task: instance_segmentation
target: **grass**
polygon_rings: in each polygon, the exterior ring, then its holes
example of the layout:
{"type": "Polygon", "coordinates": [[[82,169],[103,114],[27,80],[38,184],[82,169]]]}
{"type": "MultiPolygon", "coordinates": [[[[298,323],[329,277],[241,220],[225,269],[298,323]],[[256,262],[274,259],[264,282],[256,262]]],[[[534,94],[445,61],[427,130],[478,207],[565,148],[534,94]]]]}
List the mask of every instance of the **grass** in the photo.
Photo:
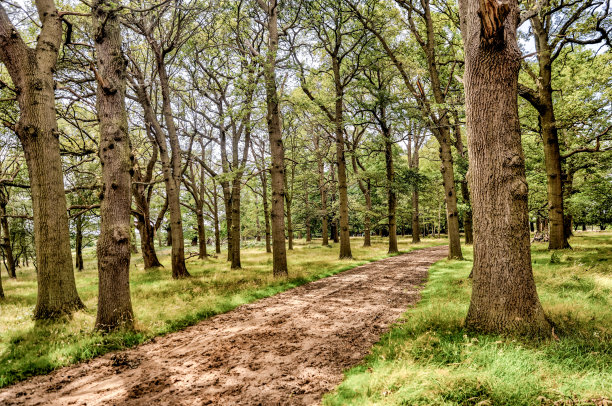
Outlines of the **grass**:
{"type": "Polygon", "coordinates": [[[498,336],[470,334],[462,326],[469,304],[471,284],[468,278],[472,265],[471,247],[464,247],[465,261],[440,261],[431,268],[429,281],[423,292],[423,298],[415,307],[408,310],[403,320],[384,336],[362,364],[348,371],[342,384],[323,399],[325,405],[608,405],[612,396],[612,233],[579,233],[571,242],[573,249],[558,251],[554,254],[547,250],[545,244],[534,244],[532,249],[534,273],[540,298],[547,314],[554,324],[559,340],[533,341],[498,336]]]}
{"type": "MultiPolygon", "coordinates": [[[[272,275],[272,258],[259,243],[244,249],[241,256],[243,269],[231,271],[223,253],[219,257],[205,260],[188,259],[188,269],[193,277],[182,280],[173,280],[170,273],[169,248],[159,252],[164,268],[144,271],[142,258],[137,254],[133,256],[130,277],[131,294],[137,325],[136,332],[120,332],[104,335],[92,331],[95,320],[97,305],[97,268],[94,249],[85,252],[85,270],[76,274],[78,291],[87,308],[78,312],[70,319],[44,324],[35,324],[31,317],[36,301],[36,276],[33,269],[19,268],[17,280],[11,280],[2,274],[6,298],[0,301],[0,388],[33,375],[48,373],[53,369],[84,360],[115,350],[140,344],[156,336],[179,330],[216,314],[226,312],[238,306],[365,263],[388,256],[386,252],[386,240],[373,237],[373,247],[363,248],[361,239],[353,238],[352,242],[353,260],[338,260],[338,243],[330,248],[320,246],[320,241],[307,244],[302,240],[297,240],[295,250],[288,252],[289,278],[275,279],[272,275]]],[[[446,244],[446,240],[428,239],[418,245],[409,244],[408,239],[400,239],[400,250],[407,251],[428,246],[446,244]]]]}

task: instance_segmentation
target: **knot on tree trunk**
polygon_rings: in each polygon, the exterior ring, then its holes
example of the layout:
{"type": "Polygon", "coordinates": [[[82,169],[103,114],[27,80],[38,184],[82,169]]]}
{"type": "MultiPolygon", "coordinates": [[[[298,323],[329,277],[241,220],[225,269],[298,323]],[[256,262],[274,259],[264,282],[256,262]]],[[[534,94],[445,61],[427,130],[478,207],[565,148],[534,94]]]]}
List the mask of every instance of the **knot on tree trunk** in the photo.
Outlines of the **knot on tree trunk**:
{"type": "Polygon", "coordinates": [[[504,22],[510,11],[510,6],[507,0],[479,0],[480,4],[478,12],[481,22],[481,39],[484,44],[489,45],[503,45],[504,41],[504,22]]]}
{"type": "Polygon", "coordinates": [[[115,226],[113,230],[113,236],[114,240],[118,243],[121,243],[129,241],[130,232],[129,228],[127,228],[123,226],[115,226]]]}

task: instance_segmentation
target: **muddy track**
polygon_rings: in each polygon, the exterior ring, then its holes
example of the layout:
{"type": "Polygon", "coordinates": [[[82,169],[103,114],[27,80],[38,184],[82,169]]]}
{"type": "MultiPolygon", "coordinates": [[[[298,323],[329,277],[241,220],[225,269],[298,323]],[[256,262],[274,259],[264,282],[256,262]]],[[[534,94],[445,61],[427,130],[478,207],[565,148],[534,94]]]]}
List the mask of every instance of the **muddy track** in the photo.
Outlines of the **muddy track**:
{"type": "Polygon", "coordinates": [[[343,370],[360,362],[379,338],[402,313],[419,299],[419,289],[427,277],[427,269],[434,262],[446,256],[447,247],[436,247],[415,251],[368,264],[319,280],[236,309],[129,350],[109,354],[84,363],[60,369],[48,375],[33,378],[0,391],[0,404],[7,405],[307,405],[319,403],[322,395],[341,383],[343,370]]]}

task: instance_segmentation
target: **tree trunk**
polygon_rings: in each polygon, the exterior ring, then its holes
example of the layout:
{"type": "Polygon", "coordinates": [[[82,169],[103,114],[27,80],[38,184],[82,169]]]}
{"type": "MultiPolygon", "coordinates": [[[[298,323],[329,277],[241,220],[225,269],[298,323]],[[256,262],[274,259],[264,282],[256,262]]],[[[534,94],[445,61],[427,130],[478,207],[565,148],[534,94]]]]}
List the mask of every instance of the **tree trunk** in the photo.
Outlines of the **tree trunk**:
{"type": "Polygon", "coordinates": [[[232,235],[231,228],[232,230],[232,217],[231,213],[232,209],[232,197],[231,192],[229,186],[229,182],[225,181],[221,183],[223,193],[223,197],[224,203],[226,224],[227,244],[227,250],[228,248],[227,257],[227,261],[230,262],[232,261],[233,250],[232,247],[233,242],[231,237],[232,235]]]}
{"type": "MultiPolygon", "coordinates": [[[[465,244],[472,244],[473,242],[472,212],[468,184],[467,175],[464,171],[460,171],[461,178],[460,183],[460,188],[463,201],[467,208],[464,213],[463,219],[465,234],[465,244]]],[[[460,159],[467,160],[466,153],[464,147],[459,120],[458,111],[453,111],[455,135],[455,144],[458,154],[460,155],[460,159]]]]}
{"type": "Polygon", "coordinates": [[[393,142],[392,144],[391,135],[388,128],[383,128],[383,135],[385,147],[385,157],[387,184],[388,206],[389,240],[388,241],[388,253],[399,253],[397,241],[397,226],[396,213],[397,197],[394,182],[395,175],[394,170],[392,150],[393,142]]]}
{"type": "Polygon", "coordinates": [[[307,186],[305,183],[305,205],[306,213],[307,213],[305,222],[306,236],[306,242],[311,242],[312,237],[311,234],[311,225],[310,208],[309,191],[307,186]]]}
{"type": "Polygon", "coordinates": [[[418,186],[414,186],[412,194],[412,204],[413,208],[412,215],[412,243],[421,243],[420,237],[420,233],[421,233],[419,217],[420,217],[419,210],[419,195],[418,186]]]}
{"type": "Polygon", "coordinates": [[[180,189],[182,173],[181,152],[177,131],[175,126],[170,97],[170,86],[164,58],[160,50],[156,48],[156,61],[162,95],[162,109],[168,137],[163,136],[161,129],[157,138],[163,163],[166,156],[166,164],[162,165],[170,215],[172,242],[171,260],[173,278],[177,279],[190,276],[185,264],[184,245],[184,235],[182,225],[182,215],[180,201],[180,189]],[[167,151],[167,141],[170,145],[170,155],[167,151]]]}
{"type": "MultiPolygon", "coordinates": [[[[261,225],[260,218],[259,214],[255,214],[256,226],[256,240],[257,242],[261,242],[261,225]]],[[[258,194],[255,193],[255,206],[258,207],[259,203],[258,194]]]]}
{"type": "MultiPolygon", "coordinates": [[[[364,247],[371,247],[371,219],[368,213],[364,218],[364,247]]],[[[372,210],[371,187],[371,183],[368,178],[367,183],[365,197],[366,205],[366,209],[369,214],[372,210]]]]}
{"type": "Polygon", "coordinates": [[[462,259],[459,224],[458,219],[457,199],[454,181],[454,173],[449,130],[446,128],[440,128],[438,131],[438,139],[440,147],[441,169],[445,194],[447,221],[449,244],[449,259],[462,259]]]}
{"type": "Polygon", "coordinates": [[[348,259],[352,258],[350,243],[350,238],[348,208],[347,180],[344,138],[343,97],[343,88],[341,84],[340,67],[340,63],[336,55],[332,59],[336,94],[335,109],[335,129],[338,178],[339,208],[340,248],[339,259],[348,259]]]}
{"type": "Polygon", "coordinates": [[[293,250],[293,243],[294,235],[292,219],[291,206],[293,198],[293,188],[294,168],[292,168],[291,175],[291,184],[289,187],[287,176],[287,171],[285,168],[284,175],[285,198],[286,208],[287,225],[288,247],[289,250],[293,250]]]}
{"type": "Polygon", "coordinates": [[[241,201],[240,197],[241,189],[240,178],[238,175],[237,178],[233,181],[232,186],[231,226],[230,229],[231,233],[229,237],[232,241],[231,246],[232,251],[231,260],[231,269],[240,269],[241,265],[240,250],[241,246],[240,235],[241,230],[240,207],[241,201]]]}
{"type": "Polygon", "coordinates": [[[291,199],[287,198],[288,194],[286,192],[285,196],[286,206],[287,226],[288,244],[288,248],[289,250],[293,250],[293,239],[294,235],[292,219],[291,206],[291,199]]]}
{"type": "Polygon", "coordinates": [[[564,222],[564,213],[563,190],[561,167],[561,162],[557,129],[556,120],[553,109],[552,100],[552,86],[549,92],[544,93],[545,98],[544,103],[546,110],[541,113],[540,119],[544,149],[545,164],[547,175],[547,191],[549,207],[549,249],[562,249],[570,247],[565,233],[564,222]]]}
{"type": "Polygon", "coordinates": [[[6,218],[6,202],[0,202],[0,226],[2,233],[0,236],[0,249],[2,249],[5,255],[7,262],[6,264],[8,276],[14,279],[16,278],[16,268],[15,259],[13,253],[10,235],[10,231],[7,216],[6,218]]]}
{"type": "Polygon", "coordinates": [[[267,176],[266,172],[262,172],[260,176],[262,184],[262,192],[263,206],[265,229],[265,235],[266,253],[272,253],[271,242],[271,228],[269,212],[267,176]]]}
{"type": "Polygon", "coordinates": [[[137,218],[137,225],[141,241],[141,249],[145,270],[162,266],[156,254],[154,243],[154,227],[150,223],[148,216],[145,216],[143,219],[137,218]]]}
{"type": "Polygon", "coordinates": [[[474,260],[472,297],[466,321],[467,328],[482,332],[550,335],[550,327],[538,298],[531,268],[527,199],[528,195],[524,159],[521,143],[517,98],[518,76],[521,57],[516,38],[516,23],[520,9],[516,0],[505,3],[460,0],[461,21],[465,52],[465,72],[464,77],[470,173],[469,179],[474,215],[474,260]],[[480,4],[486,4],[487,8],[479,10],[480,4]]]}
{"type": "Polygon", "coordinates": [[[131,181],[130,172],[133,158],[128,136],[127,117],[125,106],[125,62],[121,50],[121,40],[120,27],[115,10],[104,0],[94,2],[93,10],[97,67],[96,77],[98,81],[97,107],[100,124],[100,155],[103,185],[101,195],[101,228],[97,246],[99,281],[98,310],[95,328],[107,331],[122,327],[132,328],[133,315],[130,297],[129,282],[131,220],[131,181]]]}
{"type": "Polygon", "coordinates": [[[131,241],[131,245],[130,250],[132,254],[138,254],[138,248],[136,244],[136,238],[135,227],[134,227],[132,219],[130,219],[130,229],[131,241]]]}
{"type": "Polygon", "coordinates": [[[325,180],[325,176],[323,159],[323,155],[320,149],[320,139],[318,134],[314,136],[314,140],[317,158],[319,181],[319,188],[321,199],[321,211],[322,233],[322,245],[325,246],[329,245],[328,236],[328,224],[327,201],[327,189],[325,180]]]}
{"type": "Polygon", "coordinates": [[[99,276],[98,305],[95,329],[108,331],[120,328],[132,328],[134,319],[130,295],[129,274],[131,254],[130,250],[131,224],[131,174],[133,158],[128,133],[127,111],[125,105],[126,79],[126,61],[121,49],[122,41],[120,23],[117,14],[118,10],[110,0],[95,0],[92,6],[94,40],[96,53],[97,105],[100,138],[99,155],[102,168],[102,190],[100,194],[100,233],[97,245],[98,269],[99,276]]]}
{"type": "Polygon", "coordinates": [[[550,24],[543,24],[539,16],[535,16],[530,20],[534,33],[539,66],[538,85],[537,91],[525,91],[526,87],[522,85],[520,95],[533,105],[538,112],[543,143],[545,165],[547,176],[547,191],[550,227],[549,234],[549,249],[559,249],[570,248],[564,229],[564,216],[563,187],[557,123],[554,111],[552,80],[552,55],[554,51],[549,43],[549,36],[550,24]]]}
{"type": "Polygon", "coordinates": [[[276,85],[276,61],[278,45],[278,28],[277,15],[278,11],[277,0],[271,0],[261,5],[268,17],[267,25],[268,35],[268,40],[266,56],[266,61],[264,65],[264,74],[266,93],[267,115],[267,123],[272,162],[270,171],[271,175],[272,203],[271,213],[272,221],[273,261],[273,276],[287,276],[288,274],[285,240],[284,207],[285,193],[285,174],[284,149],[281,130],[279,103],[279,98],[276,85]]]}
{"type": "Polygon", "coordinates": [[[214,225],[215,243],[215,253],[220,255],[221,251],[220,233],[219,224],[218,201],[216,190],[216,185],[212,193],[213,198],[213,221],[214,225]]]}
{"type": "Polygon", "coordinates": [[[199,243],[199,252],[198,259],[207,259],[207,251],[206,236],[204,220],[204,215],[202,211],[198,211],[196,214],[197,218],[198,237],[199,243]]]}
{"type": "Polygon", "coordinates": [[[82,215],[76,218],[75,221],[76,228],[75,243],[76,268],[79,271],[83,271],[84,267],[82,252],[82,241],[83,237],[82,232],[82,215]]]}
{"type": "Polygon", "coordinates": [[[57,57],[62,37],[62,23],[54,2],[45,1],[36,3],[42,27],[35,48],[27,47],[11,23],[4,9],[0,5],[0,60],[5,64],[15,86],[20,113],[15,129],[24,151],[30,179],[37,264],[38,293],[34,316],[36,320],[56,318],[85,307],[77,294],[71,253],[69,227],[59,145],[59,134],[56,117],[53,73],[56,67],[57,57]]]}

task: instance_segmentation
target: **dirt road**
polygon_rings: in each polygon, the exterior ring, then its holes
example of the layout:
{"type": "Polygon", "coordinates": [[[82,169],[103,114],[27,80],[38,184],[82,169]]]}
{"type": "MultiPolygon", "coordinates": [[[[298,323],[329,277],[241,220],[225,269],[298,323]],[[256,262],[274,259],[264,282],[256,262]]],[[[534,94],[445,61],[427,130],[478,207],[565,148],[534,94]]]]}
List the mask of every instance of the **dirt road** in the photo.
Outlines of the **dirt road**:
{"type": "Polygon", "coordinates": [[[7,405],[305,405],[317,404],[323,395],[341,382],[343,370],[358,363],[368,352],[384,331],[412,304],[418,302],[420,285],[426,280],[428,266],[447,255],[447,247],[434,247],[374,262],[238,308],[181,331],[161,337],[133,349],[105,355],[85,363],[64,368],[45,376],[39,376],[0,391],[0,404],[7,405]]]}

